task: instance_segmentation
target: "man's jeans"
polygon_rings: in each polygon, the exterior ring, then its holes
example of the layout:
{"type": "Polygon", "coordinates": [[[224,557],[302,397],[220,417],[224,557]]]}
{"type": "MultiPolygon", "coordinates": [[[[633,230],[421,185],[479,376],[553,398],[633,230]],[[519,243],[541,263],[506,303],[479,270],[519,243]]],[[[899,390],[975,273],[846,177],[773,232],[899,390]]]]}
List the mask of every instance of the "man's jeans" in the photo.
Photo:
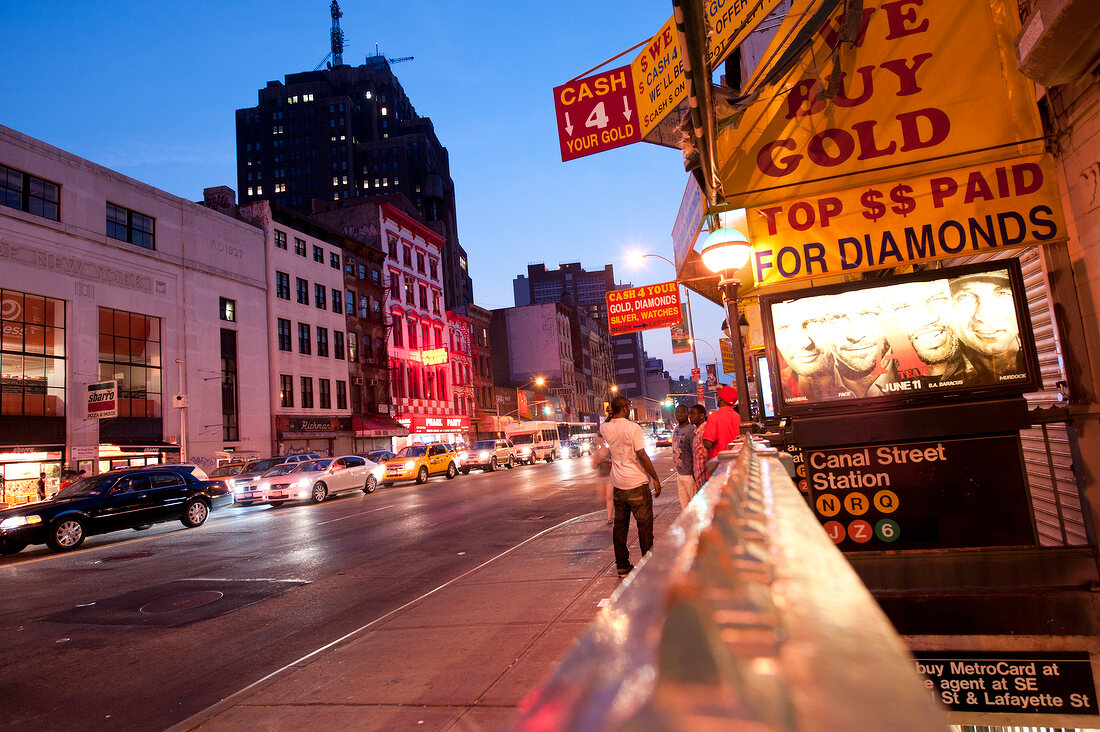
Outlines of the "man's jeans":
{"type": "Polygon", "coordinates": [[[643,557],[649,552],[653,544],[653,501],[648,482],[638,487],[625,490],[614,488],[614,513],[613,544],[617,569],[631,569],[627,544],[630,514],[633,513],[638,528],[640,552],[643,557]]]}

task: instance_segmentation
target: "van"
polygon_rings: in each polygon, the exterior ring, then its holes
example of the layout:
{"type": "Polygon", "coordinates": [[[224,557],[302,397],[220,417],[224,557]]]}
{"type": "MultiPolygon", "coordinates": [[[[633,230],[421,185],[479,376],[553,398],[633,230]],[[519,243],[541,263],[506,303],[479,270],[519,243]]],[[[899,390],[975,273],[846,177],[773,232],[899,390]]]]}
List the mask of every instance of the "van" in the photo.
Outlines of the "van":
{"type": "Polygon", "coordinates": [[[561,456],[561,447],[556,423],[551,421],[527,421],[505,425],[504,429],[506,437],[513,443],[516,449],[517,460],[522,463],[531,464],[540,459],[550,462],[561,456]]]}

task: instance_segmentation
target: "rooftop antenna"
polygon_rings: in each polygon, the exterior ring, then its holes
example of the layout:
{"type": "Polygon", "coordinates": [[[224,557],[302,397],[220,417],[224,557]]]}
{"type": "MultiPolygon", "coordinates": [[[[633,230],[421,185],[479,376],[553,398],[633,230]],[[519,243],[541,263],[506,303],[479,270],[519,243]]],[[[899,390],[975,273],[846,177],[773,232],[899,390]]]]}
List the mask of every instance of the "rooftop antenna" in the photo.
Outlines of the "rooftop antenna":
{"type": "Polygon", "coordinates": [[[332,19],[332,24],[330,33],[332,64],[334,66],[342,65],[342,54],[344,47],[344,35],[340,25],[339,20],[343,15],[337,0],[332,0],[330,7],[330,11],[332,19]]]}

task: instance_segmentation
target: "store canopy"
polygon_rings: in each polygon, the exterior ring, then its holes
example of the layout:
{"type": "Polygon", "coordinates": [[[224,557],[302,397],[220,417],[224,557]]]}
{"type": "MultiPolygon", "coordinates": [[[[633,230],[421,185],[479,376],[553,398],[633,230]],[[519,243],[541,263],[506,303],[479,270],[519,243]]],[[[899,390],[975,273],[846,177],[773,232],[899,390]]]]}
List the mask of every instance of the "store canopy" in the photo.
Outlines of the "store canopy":
{"type": "Polygon", "coordinates": [[[380,437],[405,436],[409,434],[408,429],[403,425],[390,417],[380,416],[353,416],[352,420],[355,437],[380,437]]]}

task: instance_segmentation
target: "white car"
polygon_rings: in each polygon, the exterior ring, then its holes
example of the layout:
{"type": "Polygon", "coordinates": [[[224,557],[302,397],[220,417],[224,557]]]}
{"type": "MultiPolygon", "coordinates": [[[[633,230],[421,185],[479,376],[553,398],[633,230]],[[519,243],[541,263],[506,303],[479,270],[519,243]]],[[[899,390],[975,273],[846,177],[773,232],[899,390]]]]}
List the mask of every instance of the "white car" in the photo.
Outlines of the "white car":
{"type": "Polygon", "coordinates": [[[246,499],[266,502],[275,505],[291,500],[308,499],[315,503],[323,502],[328,496],[347,491],[360,490],[368,494],[374,492],[382,475],[383,467],[361,456],[346,455],[332,458],[322,458],[300,463],[288,472],[261,479],[256,487],[257,494],[262,497],[254,498],[250,496],[246,499]]]}
{"type": "Polygon", "coordinates": [[[299,467],[301,463],[297,462],[276,464],[260,474],[243,480],[239,479],[231,482],[231,486],[237,505],[248,506],[258,503],[267,502],[269,491],[288,491],[292,479],[284,476],[299,467]]]}

